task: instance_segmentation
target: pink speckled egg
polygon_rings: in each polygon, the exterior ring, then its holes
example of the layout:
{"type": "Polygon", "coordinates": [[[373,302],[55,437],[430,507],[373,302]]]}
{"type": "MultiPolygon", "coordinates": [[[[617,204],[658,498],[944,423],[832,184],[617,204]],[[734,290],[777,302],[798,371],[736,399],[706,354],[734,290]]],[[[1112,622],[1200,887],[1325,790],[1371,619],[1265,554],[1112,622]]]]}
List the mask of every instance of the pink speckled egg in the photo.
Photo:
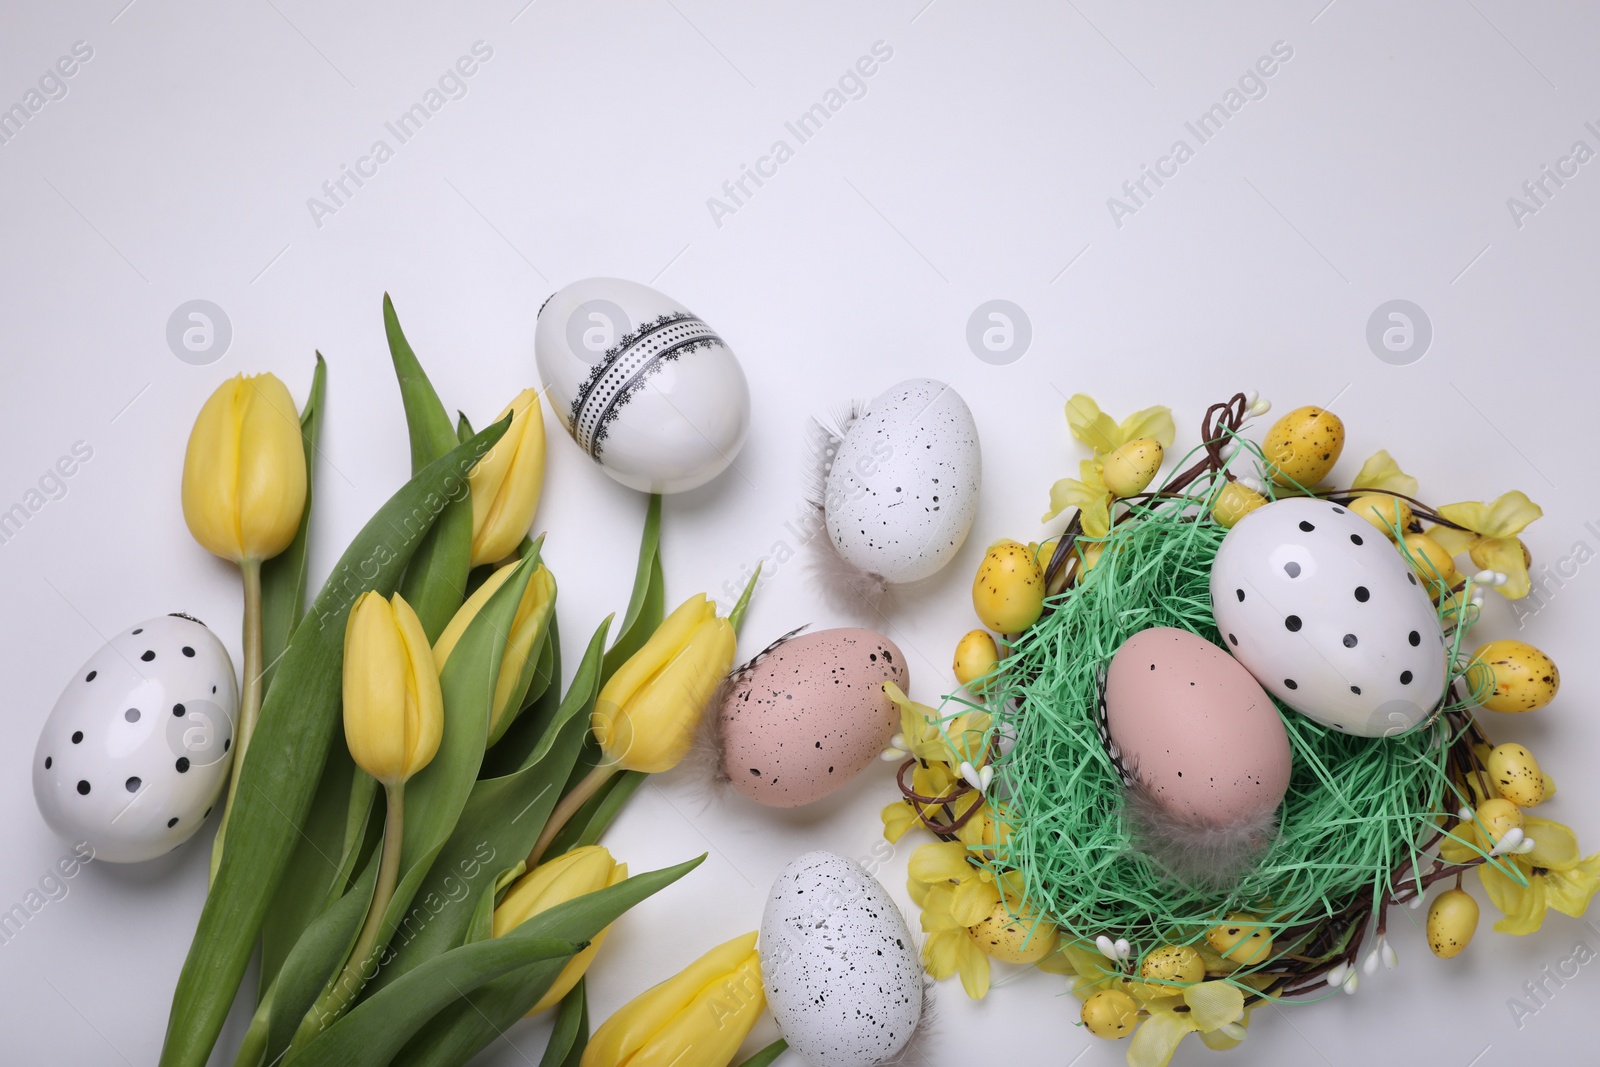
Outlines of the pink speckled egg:
{"type": "Polygon", "coordinates": [[[891,680],[904,690],[909,687],[909,673],[901,650],[887,638],[867,629],[841,628],[821,631],[786,640],[757,659],[741,675],[718,710],[716,727],[722,750],[721,772],[740,792],[760,803],[775,807],[796,807],[822,799],[874,761],[899,728],[899,712],[881,686],[891,680]]]}
{"type": "Polygon", "coordinates": [[[1107,672],[1102,711],[1109,752],[1128,778],[1135,779],[1162,809],[1181,820],[1219,827],[1259,818],[1274,811],[1285,796],[1291,773],[1290,745],[1280,714],[1253,675],[1222,649],[1187,630],[1159,626],[1133,634],[1114,654],[1107,672]]]}

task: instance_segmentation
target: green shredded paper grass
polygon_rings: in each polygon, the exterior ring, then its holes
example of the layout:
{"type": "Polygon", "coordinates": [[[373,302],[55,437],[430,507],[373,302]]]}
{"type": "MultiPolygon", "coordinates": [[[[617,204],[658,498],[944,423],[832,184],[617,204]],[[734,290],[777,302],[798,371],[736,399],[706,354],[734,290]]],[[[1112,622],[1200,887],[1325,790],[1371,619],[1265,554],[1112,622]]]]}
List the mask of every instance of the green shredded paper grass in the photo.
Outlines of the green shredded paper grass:
{"type": "Polygon", "coordinates": [[[1099,561],[1076,586],[1052,599],[1046,615],[1019,639],[1000,669],[997,689],[986,702],[1004,753],[996,763],[998,791],[1008,809],[1009,844],[995,863],[1021,872],[1030,905],[1071,935],[1092,940],[1101,934],[1147,948],[1177,934],[1191,940],[1235,909],[1262,915],[1275,931],[1319,923],[1362,894],[1383,895],[1403,862],[1413,859],[1449,791],[1445,763],[1452,738],[1444,718],[1399,737],[1365,738],[1345,735],[1276,703],[1292,748],[1292,778],[1281,810],[1281,833],[1256,867],[1224,895],[1177,882],[1130,849],[1129,830],[1122,816],[1123,781],[1101,743],[1097,721],[1098,675],[1127,637],[1150,627],[1177,626],[1219,644],[1209,596],[1210,567],[1227,530],[1196,513],[1211,503],[1203,488],[1196,496],[1134,507],[1137,516],[1112,528],[1099,561]]]}

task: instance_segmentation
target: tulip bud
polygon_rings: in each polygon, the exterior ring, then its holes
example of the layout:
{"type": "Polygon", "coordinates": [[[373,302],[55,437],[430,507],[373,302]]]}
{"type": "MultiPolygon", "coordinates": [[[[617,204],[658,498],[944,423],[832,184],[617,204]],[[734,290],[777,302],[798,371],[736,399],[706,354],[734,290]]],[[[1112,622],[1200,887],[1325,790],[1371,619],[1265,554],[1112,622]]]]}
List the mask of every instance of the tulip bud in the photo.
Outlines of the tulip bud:
{"type": "Polygon", "coordinates": [[[581,1059],[581,1067],[667,1067],[672,1064],[699,1067],[726,1067],[764,1011],[766,1002],[755,944],[758,935],[753,931],[713,949],[675,977],[652,988],[624,1005],[594,1033],[581,1059]]]}
{"type": "Polygon", "coordinates": [[[688,751],[704,709],[733,662],[736,638],[729,620],[716,616],[714,603],[700,593],[686,601],[662,622],[643,647],[622,665],[601,690],[592,715],[592,729],[609,762],[623,769],[655,773],[673,768],[688,751]]]}
{"type": "Polygon", "coordinates": [[[539,500],[544,473],[545,439],[543,420],[536,389],[525,389],[496,417],[496,422],[510,414],[513,420],[503,436],[469,473],[473,524],[471,566],[495,563],[511,555],[528,532],[539,500]]]}
{"type": "Polygon", "coordinates": [[[299,412],[285,385],[269,373],[250,377],[240,375],[226,381],[208,398],[196,419],[186,450],[181,492],[184,517],[193,537],[211,553],[232,561],[263,560],[279,555],[295,538],[306,501],[307,487],[305,456],[299,412]]]}
{"type": "Polygon", "coordinates": [[[343,678],[343,717],[347,745],[356,764],[386,786],[403,783],[432,760],[442,739],[443,703],[437,669],[419,618],[399,593],[389,602],[374,590],[363,593],[351,610],[345,636],[343,678]]]}
{"type": "MultiPolygon", "coordinates": [[[[493,913],[493,936],[500,937],[532,917],[555,906],[621,882],[628,877],[626,864],[616,863],[606,848],[596,845],[581,847],[542,864],[514,882],[493,913]]],[[[589,967],[609,931],[607,927],[594,936],[586,948],[570,960],[547,991],[528,1013],[533,1016],[554,1007],[577,983],[589,967]]]]}
{"type": "MultiPolygon", "coordinates": [[[[541,563],[529,578],[516,611],[503,655],[494,693],[489,730],[489,744],[496,742],[513,720],[531,682],[533,661],[541,647],[555,599],[556,588],[554,578],[541,563]]],[[[444,670],[447,659],[471,623],[520,564],[513,562],[498,569],[472,594],[452,618],[433,647],[434,658],[440,672],[444,670]]]]}

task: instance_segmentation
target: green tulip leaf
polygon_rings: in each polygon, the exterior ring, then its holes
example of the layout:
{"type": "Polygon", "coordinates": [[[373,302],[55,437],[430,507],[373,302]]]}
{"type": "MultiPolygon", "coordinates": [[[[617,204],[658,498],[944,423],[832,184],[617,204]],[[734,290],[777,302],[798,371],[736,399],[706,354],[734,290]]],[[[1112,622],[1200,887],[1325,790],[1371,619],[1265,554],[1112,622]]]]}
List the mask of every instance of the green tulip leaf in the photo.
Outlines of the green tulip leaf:
{"type": "Polygon", "coordinates": [[[440,851],[418,896],[445,902],[414,930],[408,928],[391,943],[392,957],[386,960],[370,987],[380,990],[426,962],[464,943],[472,920],[472,906],[461,903],[474,898],[482,886],[492,885],[496,872],[525,858],[541,833],[562,789],[589,725],[609,619],[596,630],[565,699],[548,725],[545,744],[538,746],[526,766],[508,775],[477,781],[448,840],[440,851]]]}
{"type": "Polygon", "coordinates": [[[465,945],[437,959],[379,995],[357,1007],[282,1061],[286,1067],[381,1067],[392,1062],[401,1047],[425,1021],[458,996],[504,974],[546,960],[557,970],[586,946],[586,942],[552,938],[502,938],[465,945]]]}
{"type": "Polygon", "coordinates": [[[660,528],[662,500],[660,494],[651,494],[639,551],[636,574],[630,601],[615,643],[606,655],[601,685],[630,657],[642,647],[660,624],[665,614],[664,576],[660,556],[660,528]]]}
{"type": "Polygon", "coordinates": [[[309,557],[309,526],[315,494],[314,487],[315,460],[325,392],[326,363],[318,351],[311,387],[301,415],[302,441],[306,464],[306,498],[297,533],[286,551],[262,564],[261,581],[263,692],[269,689],[278,661],[287,647],[291,635],[304,613],[309,557]]]}
{"type": "Polygon", "coordinates": [[[579,1067],[590,1036],[586,986],[586,979],[581,979],[562,1000],[558,1008],[553,1030],[539,1067],[579,1067]]]}
{"type": "MultiPolygon", "coordinates": [[[[326,894],[325,903],[329,904],[343,894],[361,858],[370,853],[381,839],[381,817],[374,818],[373,813],[378,784],[371,775],[352,765],[352,774],[345,812],[344,830],[337,873],[326,894]]],[[[330,762],[340,750],[336,748],[335,753],[330,753],[330,762]]],[[[344,755],[348,757],[348,749],[343,749],[344,755]]]]}
{"type": "MultiPolygon", "coordinates": [[[[436,641],[466,597],[466,582],[470,563],[472,532],[471,498],[464,496],[446,506],[434,526],[416,550],[399,591],[416,612],[431,643],[436,641]]],[[[401,329],[391,298],[386,293],[382,302],[385,330],[408,424],[413,474],[419,471],[460,443],[445,409],[401,329]]]]}
{"type": "Polygon", "coordinates": [[[371,902],[379,868],[378,856],[374,853],[356,884],[311,923],[284,963],[273,990],[273,1008],[266,1046],[266,1063],[276,1062],[293,1039],[300,1022],[339,971],[355,943],[371,902]]]}
{"type": "Polygon", "coordinates": [[[321,910],[344,892],[340,861],[353,777],[358,771],[344,746],[331,746],[312,806],[280,885],[280,891],[273,896],[263,923],[260,989],[270,987],[289,952],[321,910]]]}
{"type": "MultiPolygon", "coordinates": [[[[426,1023],[394,1062],[405,1067],[443,1067],[462,1064],[499,1037],[526,1014],[548,990],[565,965],[564,961],[546,961],[516,969],[462,991],[462,996],[426,1023]]],[[[704,855],[676,866],[636,876],[536,914],[496,941],[504,942],[521,938],[564,938],[591,940],[634,905],[680,878],[704,861],[704,855]]],[[[407,980],[426,973],[427,964],[413,972],[407,980]]],[[[435,964],[454,953],[448,953],[431,962],[435,964]]]]}
{"type": "Polygon", "coordinates": [[[351,543],[289,641],[251,742],[251,758],[243,764],[228,838],[175,990],[161,1061],[162,1067],[203,1067],[226,1018],[263,925],[269,902],[278,888],[305,825],[339,724],[344,628],[354,599],[367,590],[391,593],[418,544],[449,500],[467,492],[466,474],[510,426],[506,418],[425,468],[385,503],[351,543]]]}
{"type": "Polygon", "coordinates": [[[785,1039],[781,1038],[756,1053],[742,1063],[738,1067],[767,1067],[778,1059],[789,1047],[785,1039]]]}

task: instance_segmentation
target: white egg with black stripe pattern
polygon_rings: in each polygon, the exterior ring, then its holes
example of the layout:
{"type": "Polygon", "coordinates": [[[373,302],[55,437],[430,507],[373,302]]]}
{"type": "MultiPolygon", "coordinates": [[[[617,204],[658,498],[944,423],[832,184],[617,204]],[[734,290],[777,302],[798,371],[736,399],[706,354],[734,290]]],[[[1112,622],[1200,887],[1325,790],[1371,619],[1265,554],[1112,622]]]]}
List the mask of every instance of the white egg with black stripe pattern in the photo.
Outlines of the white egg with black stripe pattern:
{"type": "Polygon", "coordinates": [[[760,933],[763,980],[769,1006],[790,1048],[810,1067],[871,1067],[897,1058],[917,1029],[923,1012],[922,968],[904,917],[882,886],[858,864],[831,852],[817,851],[800,856],[785,867],[774,882],[764,910],[760,933]]]}
{"type": "Polygon", "coordinates": [[[751,423],[751,397],[741,365],[730,346],[713,328],[678,301],[646,285],[622,279],[599,277],[574,281],[550,296],[538,311],[534,340],[535,358],[549,404],[574,442],[614,480],[642,492],[673,494],[700,487],[730,466],[742,447],[751,423]]]}
{"type": "Polygon", "coordinates": [[[1313,498],[1291,498],[1270,503],[1248,515],[1229,531],[1214,560],[1210,582],[1213,615],[1225,647],[1282,703],[1332,728],[1355,736],[1378,737],[1404,733],[1429,718],[1444,696],[1448,675],[1445,642],[1433,603],[1396,547],[1369,523],[1337,503],[1313,498]]]}
{"type": "Polygon", "coordinates": [[[153,618],[126,629],[97,650],[72,677],[43,724],[32,765],[35,800],[47,824],[65,839],[87,842],[97,860],[139,863],[171,851],[199,830],[228,780],[238,700],[233,664],[224,646],[203,623],[181,614],[153,618]]]}

